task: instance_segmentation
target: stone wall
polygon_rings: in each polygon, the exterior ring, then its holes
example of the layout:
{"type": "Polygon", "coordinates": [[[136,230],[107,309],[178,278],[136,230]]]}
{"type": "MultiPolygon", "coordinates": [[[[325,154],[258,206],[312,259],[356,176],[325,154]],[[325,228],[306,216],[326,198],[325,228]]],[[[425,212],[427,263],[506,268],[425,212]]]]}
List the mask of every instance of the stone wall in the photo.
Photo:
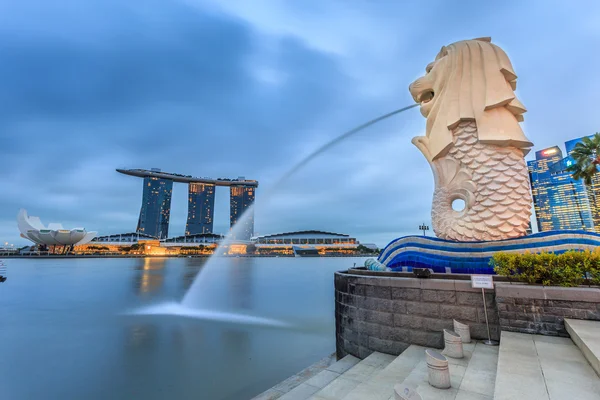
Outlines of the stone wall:
{"type": "Polygon", "coordinates": [[[564,318],[569,318],[591,320],[600,320],[600,288],[570,288],[534,286],[519,284],[496,283],[496,299],[499,315],[501,329],[506,331],[568,337],[564,324],[564,318]]]}
{"type": "MultiPolygon", "coordinates": [[[[471,288],[470,280],[436,279],[425,279],[401,277],[354,275],[339,271],[335,276],[335,294],[337,358],[350,354],[362,358],[375,351],[398,355],[411,344],[437,348],[443,348],[443,328],[453,329],[453,318],[471,326],[471,336],[476,339],[486,339],[487,335],[481,290],[471,288]]],[[[492,338],[498,340],[499,336],[498,314],[493,290],[485,291],[492,338]]]]}

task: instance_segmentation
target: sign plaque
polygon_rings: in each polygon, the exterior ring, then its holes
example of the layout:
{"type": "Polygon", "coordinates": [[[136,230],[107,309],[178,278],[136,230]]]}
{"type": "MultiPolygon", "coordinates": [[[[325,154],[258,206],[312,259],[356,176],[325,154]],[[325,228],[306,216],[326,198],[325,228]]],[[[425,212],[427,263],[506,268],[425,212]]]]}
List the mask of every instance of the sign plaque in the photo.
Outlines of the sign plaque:
{"type": "Polygon", "coordinates": [[[491,289],[495,288],[494,287],[493,282],[493,276],[491,275],[471,275],[472,288],[491,289]]]}

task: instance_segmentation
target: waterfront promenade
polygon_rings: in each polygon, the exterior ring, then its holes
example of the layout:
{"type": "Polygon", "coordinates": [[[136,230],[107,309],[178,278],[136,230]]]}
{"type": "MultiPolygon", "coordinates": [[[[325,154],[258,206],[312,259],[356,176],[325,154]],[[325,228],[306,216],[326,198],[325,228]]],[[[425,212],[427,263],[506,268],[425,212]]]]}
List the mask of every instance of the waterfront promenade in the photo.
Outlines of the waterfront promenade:
{"type": "Polygon", "coordinates": [[[412,345],[398,356],[375,352],[361,360],[349,354],[337,362],[327,365],[323,361],[254,398],[253,400],[394,400],[394,385],[402,384],[415,389],[424,400],[504,400],[519,399],[552,400],[596,400],[600,398],[600,379],[593,367],[600,359],[600,322],[567,320],[573,339],[502,331],[500,347],[487,346],[479,342],[464,344],[464,358],[458,360],[448,357],[452,388],[446,390],[433,388],[428,382],[424,346],[412,345]]]}

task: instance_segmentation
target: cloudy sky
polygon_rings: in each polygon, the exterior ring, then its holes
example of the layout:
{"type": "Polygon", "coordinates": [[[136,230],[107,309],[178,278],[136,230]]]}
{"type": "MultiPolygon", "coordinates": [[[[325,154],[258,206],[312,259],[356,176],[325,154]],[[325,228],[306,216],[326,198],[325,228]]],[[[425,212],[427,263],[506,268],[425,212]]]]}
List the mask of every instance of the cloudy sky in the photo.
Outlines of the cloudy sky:
{"type": "MultiPolygon", "coordinates": [[[[433,184],[430,168],[409,139],[424,133],[425,121],[415,108],[351,138],[319,158],[275,190],[270,198],[260,197],[279,176],[320,145],[370,118],[413,103],[407,88],[443,46],[458,40],[489,36],[507,52],[519,77],[518,96],[528,109],[523,127],[539,149],[599,131],[600,2],[592,1],[557,2],[553,0],[485,2],[328,0],[19,0],[0,3],[0,241],[26,245],[18,235],[15,218],[20,207],[42,218],[42,222],[61,222],[67,227],[81,226],[107,234],[135,230],[142,196],[142,180],[115,173],[115,168],[153,168],[197,176],[244,177],[260,180],[255,230],[259,234],[305,229],[318,229],[348,233],[363,241],[383,245],[396,236],[418,233],[418,224],[428,221],[433,184]]],[[[174,187],[170,235],[183,234],[187,210],[185,184],[174,187]]],[[[228,231],[228,189],[217,190],[215,232],[228,231]]]]}

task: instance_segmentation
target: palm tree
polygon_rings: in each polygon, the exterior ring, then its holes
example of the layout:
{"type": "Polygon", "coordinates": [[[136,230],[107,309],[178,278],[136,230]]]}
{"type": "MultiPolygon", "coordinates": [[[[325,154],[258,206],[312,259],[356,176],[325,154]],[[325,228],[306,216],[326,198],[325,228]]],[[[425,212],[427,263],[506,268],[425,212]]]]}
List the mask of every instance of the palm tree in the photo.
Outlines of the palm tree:
{"type": "Polygon", "coordinates": [[[600,164],[600,133],[596,133],[592,138],[584,137],[581,142],[577,143],[572,151],[571,156],[574,159],[575,163],[567,167],[567,171],[572,172],[573,179],[578,180],[583,179],[586,185],[592,185],[592,179],[598,171],[598,167],[600,164]]]}

